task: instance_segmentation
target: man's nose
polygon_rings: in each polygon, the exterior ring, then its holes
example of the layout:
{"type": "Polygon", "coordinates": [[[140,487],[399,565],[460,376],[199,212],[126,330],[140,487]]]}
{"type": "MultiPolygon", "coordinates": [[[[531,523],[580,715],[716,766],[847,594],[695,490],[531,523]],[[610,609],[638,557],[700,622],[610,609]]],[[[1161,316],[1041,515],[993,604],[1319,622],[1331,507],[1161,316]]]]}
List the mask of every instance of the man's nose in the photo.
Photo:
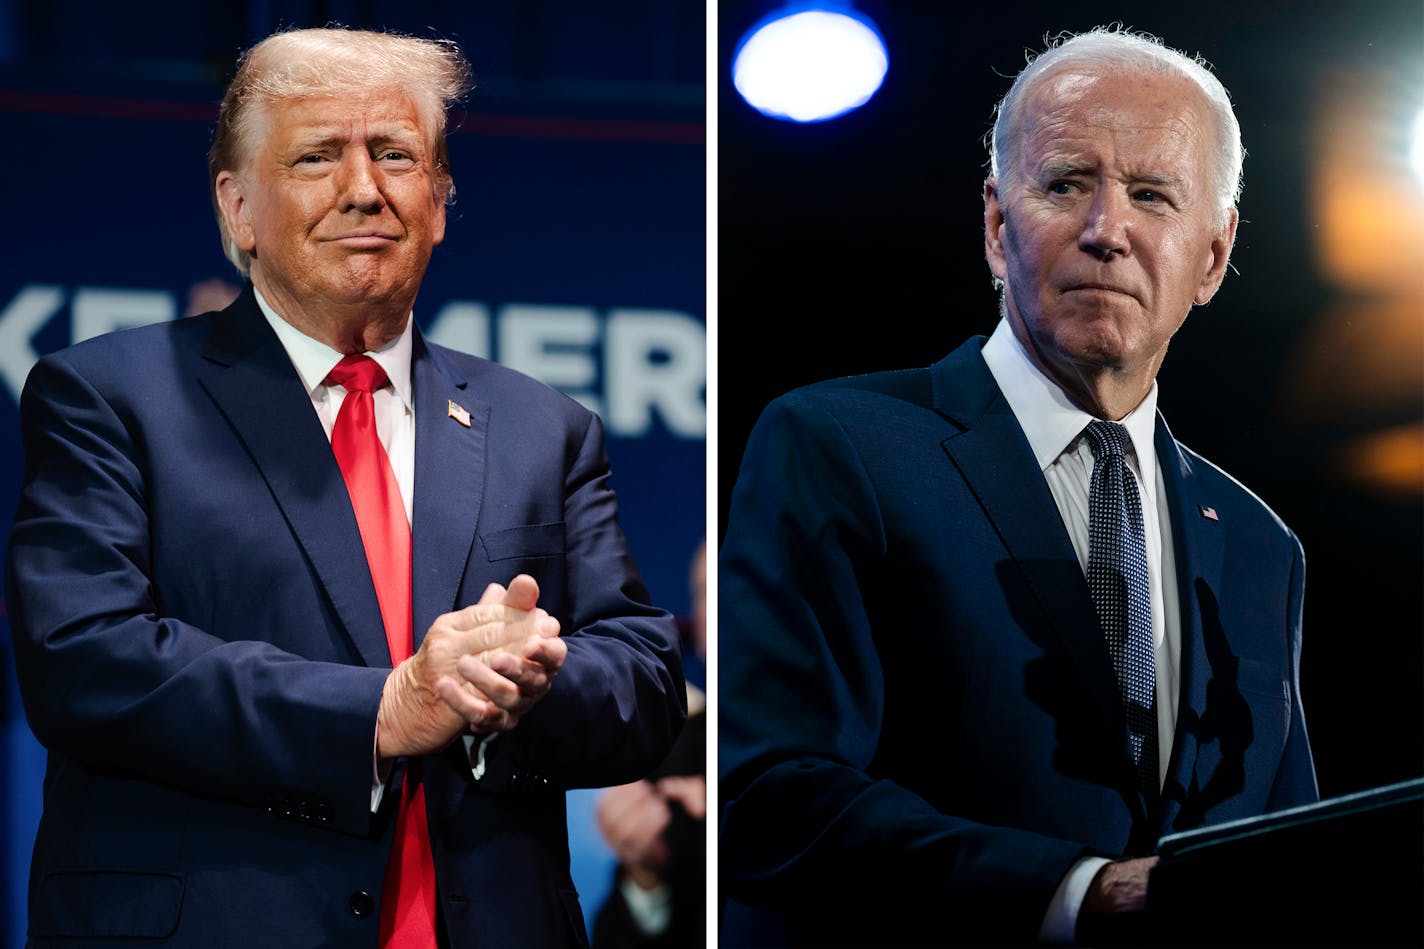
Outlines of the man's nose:
{"type": "Polygon", "coordinates": [[[1131,207],[1129,195],[1111,188],[1099,188],[1086,208],[1086,217],[1079,242],[1080,248],[1104,260],[1110,259],[1114,254],[1125,256],[1132,252],[1129,232],[1131,207]]]}
{"type": "Polygon", "coordinates": [[[373,158],[363,149],[348,149],[343,155],[335,177],[342,211],[356,210],[365,213],[375,213],[385,204],[381,188],[381,169],[373,158]]]}

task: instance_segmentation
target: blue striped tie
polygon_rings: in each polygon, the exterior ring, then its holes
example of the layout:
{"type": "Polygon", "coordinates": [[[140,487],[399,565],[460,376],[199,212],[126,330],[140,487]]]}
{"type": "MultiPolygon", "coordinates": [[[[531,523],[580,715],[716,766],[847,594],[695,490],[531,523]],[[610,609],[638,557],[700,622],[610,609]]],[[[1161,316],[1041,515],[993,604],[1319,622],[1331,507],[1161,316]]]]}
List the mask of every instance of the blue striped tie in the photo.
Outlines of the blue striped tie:
{"type": "Polygon", "coordinates": [[[1110,653],[1124,707],[1132,755],[1137,765],[1140,784],[1151,801],[1159,790],[1155,696],[1155,671],[1149,579],[1147,566],[1143,514],[1136,482],[1127,464],[1126,450],[1131,440],[1125,426],[1096,419],[1085,428],[1095,460],[1089,492],[1090,543],[1087,579],[1110,653]]]}

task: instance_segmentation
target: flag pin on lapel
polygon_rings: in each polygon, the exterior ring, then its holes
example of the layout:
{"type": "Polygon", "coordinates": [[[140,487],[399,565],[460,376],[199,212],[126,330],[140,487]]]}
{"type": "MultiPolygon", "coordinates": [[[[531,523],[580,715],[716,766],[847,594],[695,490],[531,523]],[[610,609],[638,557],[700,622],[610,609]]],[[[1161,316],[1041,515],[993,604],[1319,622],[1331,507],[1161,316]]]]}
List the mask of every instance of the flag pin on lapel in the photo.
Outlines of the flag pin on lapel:
{"type": "Polygon", "coordinates": [[[1212,521],[1219,521],[1219,517],[1214,507],[1203,505],[1198,507],[1201,515],[1201,516],[1212,521]]]}
{"type": "Polygon", "coordinates": [[[471,425],[471,419],[468,411],[458,404],[452,401],[448,401],[448,415],[468,429],[471,425]]]}

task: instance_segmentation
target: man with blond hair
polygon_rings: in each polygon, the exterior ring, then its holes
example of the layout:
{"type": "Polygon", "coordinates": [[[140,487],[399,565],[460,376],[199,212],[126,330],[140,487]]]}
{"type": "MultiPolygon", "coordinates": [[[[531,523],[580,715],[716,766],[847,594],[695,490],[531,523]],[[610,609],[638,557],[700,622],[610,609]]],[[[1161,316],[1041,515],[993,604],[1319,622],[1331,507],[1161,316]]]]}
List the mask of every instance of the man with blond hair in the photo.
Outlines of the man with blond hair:
{"type": "Polygon", "coordinates": [[[446,110],[467,91],[469,67],[451,42],[324,28],[277,33],[246,53],[222,103],[209,166],[223,247],[248,284],[227,310],[93,339],[40,360],[21,399],[26,478],[11,538],[7,599],[26,714],[50,756],[30,884],[29,933],[32,946],[92,945],[95,939],[161,940],[168,946],[581,946],[587,936],[569,871],[563,789],[631,782],[666,755],[686,715],[674,620],[651,605],[619,530],[599,419],[571,400],[520,374],[425,342],[411,314],[454,188],[445,141],[446,110]]]}
{"type": "Polygon", "coordinates": [[[1223,86],[1202,63],[1130,30],[1102,29],[1058,39],[1019,74],[998,110],[984,195],[984,253],[1002,294],[999,326],[926,368],[833,380],[788,393],[768,406],[750,438],[734,492],[720,563],[720,867],[725,895],[776,920],[779,945],[997,945],[1138,943],[1157,841],[1165,834],[1312,802],[1318,796],[1299,687],[1304,556],[1297,538],[1257,497],[1174,439],[1156,410],[1156,377],[1173,334],[1220,289],[1235,239],[1242,154],[1239,129],[1223,86]]]}

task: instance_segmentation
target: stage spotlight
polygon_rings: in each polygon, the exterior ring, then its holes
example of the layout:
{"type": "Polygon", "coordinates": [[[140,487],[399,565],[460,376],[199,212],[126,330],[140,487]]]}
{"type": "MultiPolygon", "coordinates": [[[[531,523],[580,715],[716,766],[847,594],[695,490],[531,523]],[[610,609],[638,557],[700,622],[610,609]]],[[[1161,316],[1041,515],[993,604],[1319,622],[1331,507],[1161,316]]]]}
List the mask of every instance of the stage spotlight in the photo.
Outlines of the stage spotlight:
{"type": "Polygon", "coordinates": [[[816,4],[796,3],[779,9],[748,30],[733,55],[732,68],[734,85],[746,101],[763,114],[779,119],[805,123],[829,120],[861,106],[879,89],[889,64],[885,46],[873,22],[846,4],[822,3],[816,4]]]}

